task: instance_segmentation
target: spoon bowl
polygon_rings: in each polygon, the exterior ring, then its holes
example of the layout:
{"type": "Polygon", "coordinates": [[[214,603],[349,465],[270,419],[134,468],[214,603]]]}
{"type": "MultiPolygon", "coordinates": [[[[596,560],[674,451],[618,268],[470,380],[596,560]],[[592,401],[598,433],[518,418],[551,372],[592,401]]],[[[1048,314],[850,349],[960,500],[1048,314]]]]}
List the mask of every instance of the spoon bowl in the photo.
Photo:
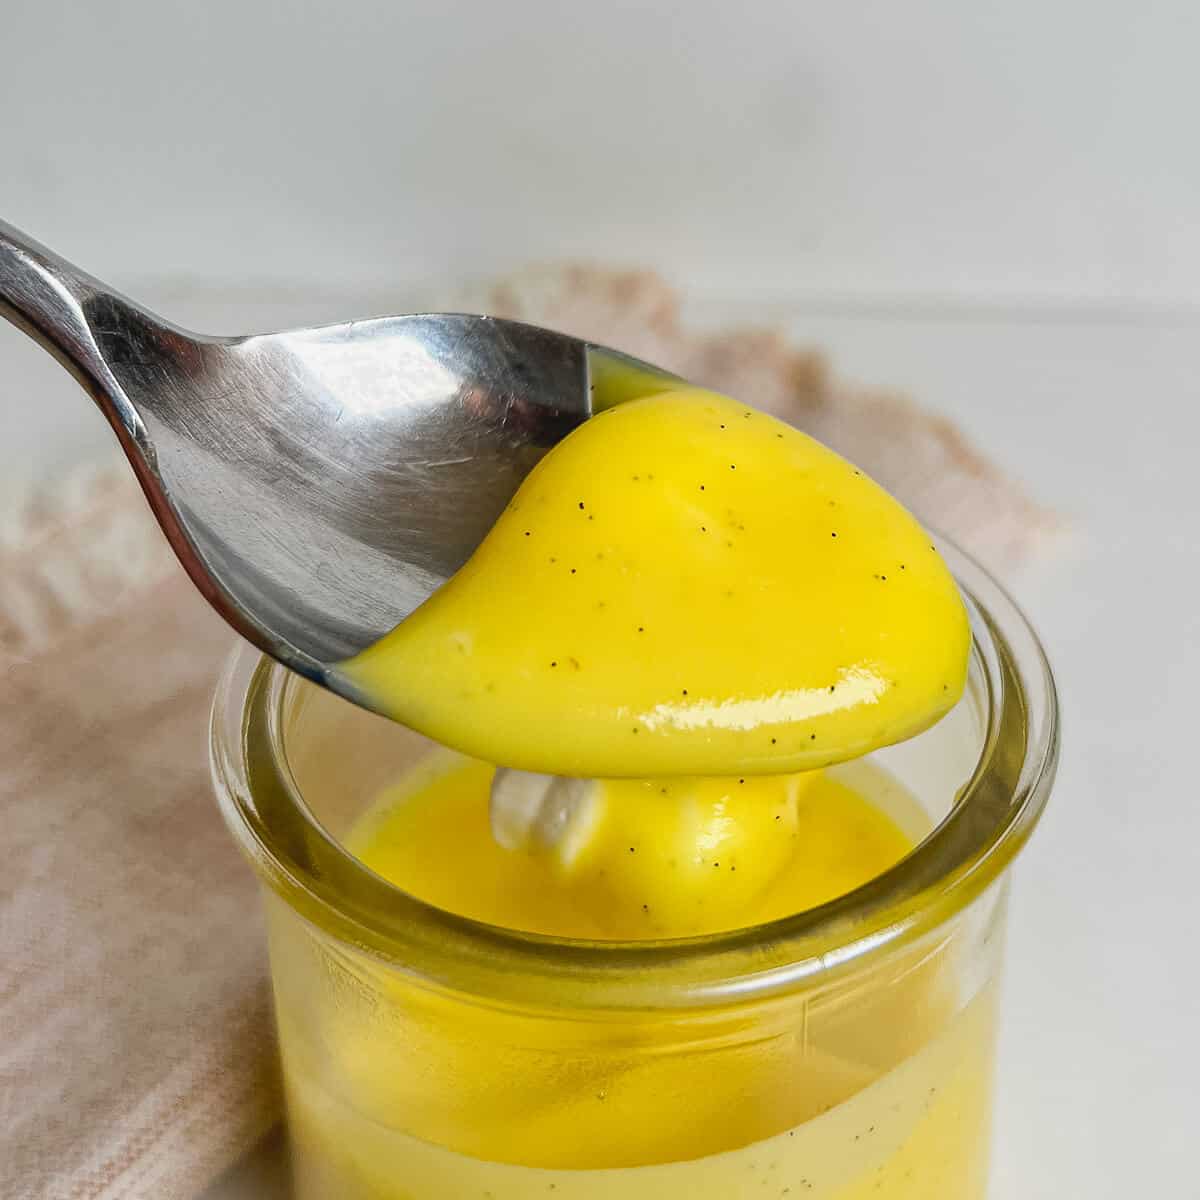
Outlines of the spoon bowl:
{"type": "Polygon", "coordinates": [[[281,663],[361,703],[368,703],[336,669],[392,629],[465,563],[538,459],[595,411],[594,388],[618,368],[639,373],[645,394],[680,383],[671,373],[561,333],[479,314],[413,314],[245,337],[210,337],[187,332],[139,306],[0,221],[0,313],[53,353],[78,378],[108,418],[178,559],[204,595],[239,633],[281,663]]]}

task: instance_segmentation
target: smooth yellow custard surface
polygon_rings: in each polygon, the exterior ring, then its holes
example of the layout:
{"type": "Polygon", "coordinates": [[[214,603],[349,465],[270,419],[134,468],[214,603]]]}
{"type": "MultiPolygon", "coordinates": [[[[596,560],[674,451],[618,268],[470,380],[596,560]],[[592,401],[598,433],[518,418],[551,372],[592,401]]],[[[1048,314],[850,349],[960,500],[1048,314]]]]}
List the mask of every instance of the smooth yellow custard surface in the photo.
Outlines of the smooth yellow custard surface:
{"type": "Polygon", "coordinates": [[[880,487],[822,444],[767,415],[718,394],[689,389],[631,400],[602,411],[571,433],[537,465],[465,567],[392,633],[340,668],[377,708],[436,740],[487,762],[564,776],[645,778],[789,773],[843,761],[915,734],[938,720],[962,695],[970,636],[965,610],[951,575],[919,523],[880,487]]]}
{"type": "Polygon", "coordinates": [[[488,818],[492,766],[448,753],[384,794],[347,840],[347,847],[376,872],[416,896],[446,910],[508,928],[565,937],[612,940],[684,937],[755,925],[808,909],[859,886],[899,860],[912,845],[895,820],[847,785],[823,773],[789,776],[597,781],[597,808],[580,846],[566,860],[554,844],[510,852],[497,846],[488,818]]]}

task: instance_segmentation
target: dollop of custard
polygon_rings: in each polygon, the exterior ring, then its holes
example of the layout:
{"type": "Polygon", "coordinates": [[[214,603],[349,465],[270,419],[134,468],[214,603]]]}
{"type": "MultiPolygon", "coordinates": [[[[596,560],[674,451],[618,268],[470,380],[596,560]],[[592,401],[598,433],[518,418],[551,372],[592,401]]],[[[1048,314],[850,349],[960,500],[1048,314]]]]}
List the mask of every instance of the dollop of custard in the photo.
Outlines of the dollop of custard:
{"type": "Polygon", "coordinates": [[[683,387],[607,407],[570,434],[537,465],[465,567],[394,631],[340,668],[378,709],[448,746],[491,763],[559,776],[633,779],[791,774],[854,758],[932,726],[959,698],[965,686],[970,635],[964,606],[951,574],[920,524],[882,488],[833,451],[786,424],[722,395],[683,387]]]}
{"type": "Polygon", "coordinates": [[[918,802],[867,763],[838,769],[850,778],[823,771],[790,776],[644,780],[576,780],[571,788],[567,829],[556,819],[562,810],[557,783],[549,781],[535,797],[548,806],[522,806],[532,780],[518,775],[499,788],[495,767],[445,752],[383,792],[346,839],[350,849],[375,871],[417,897],[462,915],[511,928],[556,936],[616,940],[690,937],[745,927],[791,915],[848,892],[905,856],[925,821],[918,802]],[[497,794],[504,796],[508,827],[497,830],[497,794]]]}

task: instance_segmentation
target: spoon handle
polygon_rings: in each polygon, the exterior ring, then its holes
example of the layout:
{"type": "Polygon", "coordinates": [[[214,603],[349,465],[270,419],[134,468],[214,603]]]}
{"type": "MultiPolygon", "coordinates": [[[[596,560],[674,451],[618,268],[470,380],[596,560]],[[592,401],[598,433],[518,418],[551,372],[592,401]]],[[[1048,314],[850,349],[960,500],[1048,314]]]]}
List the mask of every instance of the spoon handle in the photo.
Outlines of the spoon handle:
{"type": "Polygon", "coordinates": [[[0,314],[57,358],[91,394],[129,452],[131,442],[140,448],[145,446],[145,431],[141,420],[115,379],[97,341],[90,317],[102,315],[107,325],[116,317],[132,324],[152,320],[147,313],[112,289],[9,224],[0,219],[0,314]]]}

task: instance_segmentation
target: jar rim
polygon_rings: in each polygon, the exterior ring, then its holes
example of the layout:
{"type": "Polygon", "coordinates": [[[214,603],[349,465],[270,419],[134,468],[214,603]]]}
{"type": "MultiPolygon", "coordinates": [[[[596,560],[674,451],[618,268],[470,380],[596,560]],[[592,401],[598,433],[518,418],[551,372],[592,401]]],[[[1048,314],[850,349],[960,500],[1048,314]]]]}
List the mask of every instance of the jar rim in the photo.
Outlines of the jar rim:
{"type": "Polygon", "coordinates": [[[242,644],[218,683],[209,733],[215,787],[224,817],[265,884],[311,923],[418,980],[494,1003],[593,1011],[691,1008],[760,1000],[829,979],[941,926],[964,909],[1003,873],[1023,846],[1044,810],[1057,766],[1060,721],[1053,677],[1042,647],[1022,612],[986,570],[944,538],[937,542],[964,594],[971,620],[973,669],[979,669],[986,703],[980,756],[949,814],[901,861],[854,890],[813,909],[748,928],[690,938],[636,942],[592,942],[507,929],[464,917],[419,900],[372,872],[324,829],[307,806],[287,761],[283,713],[294,675],[242,644]]]}

